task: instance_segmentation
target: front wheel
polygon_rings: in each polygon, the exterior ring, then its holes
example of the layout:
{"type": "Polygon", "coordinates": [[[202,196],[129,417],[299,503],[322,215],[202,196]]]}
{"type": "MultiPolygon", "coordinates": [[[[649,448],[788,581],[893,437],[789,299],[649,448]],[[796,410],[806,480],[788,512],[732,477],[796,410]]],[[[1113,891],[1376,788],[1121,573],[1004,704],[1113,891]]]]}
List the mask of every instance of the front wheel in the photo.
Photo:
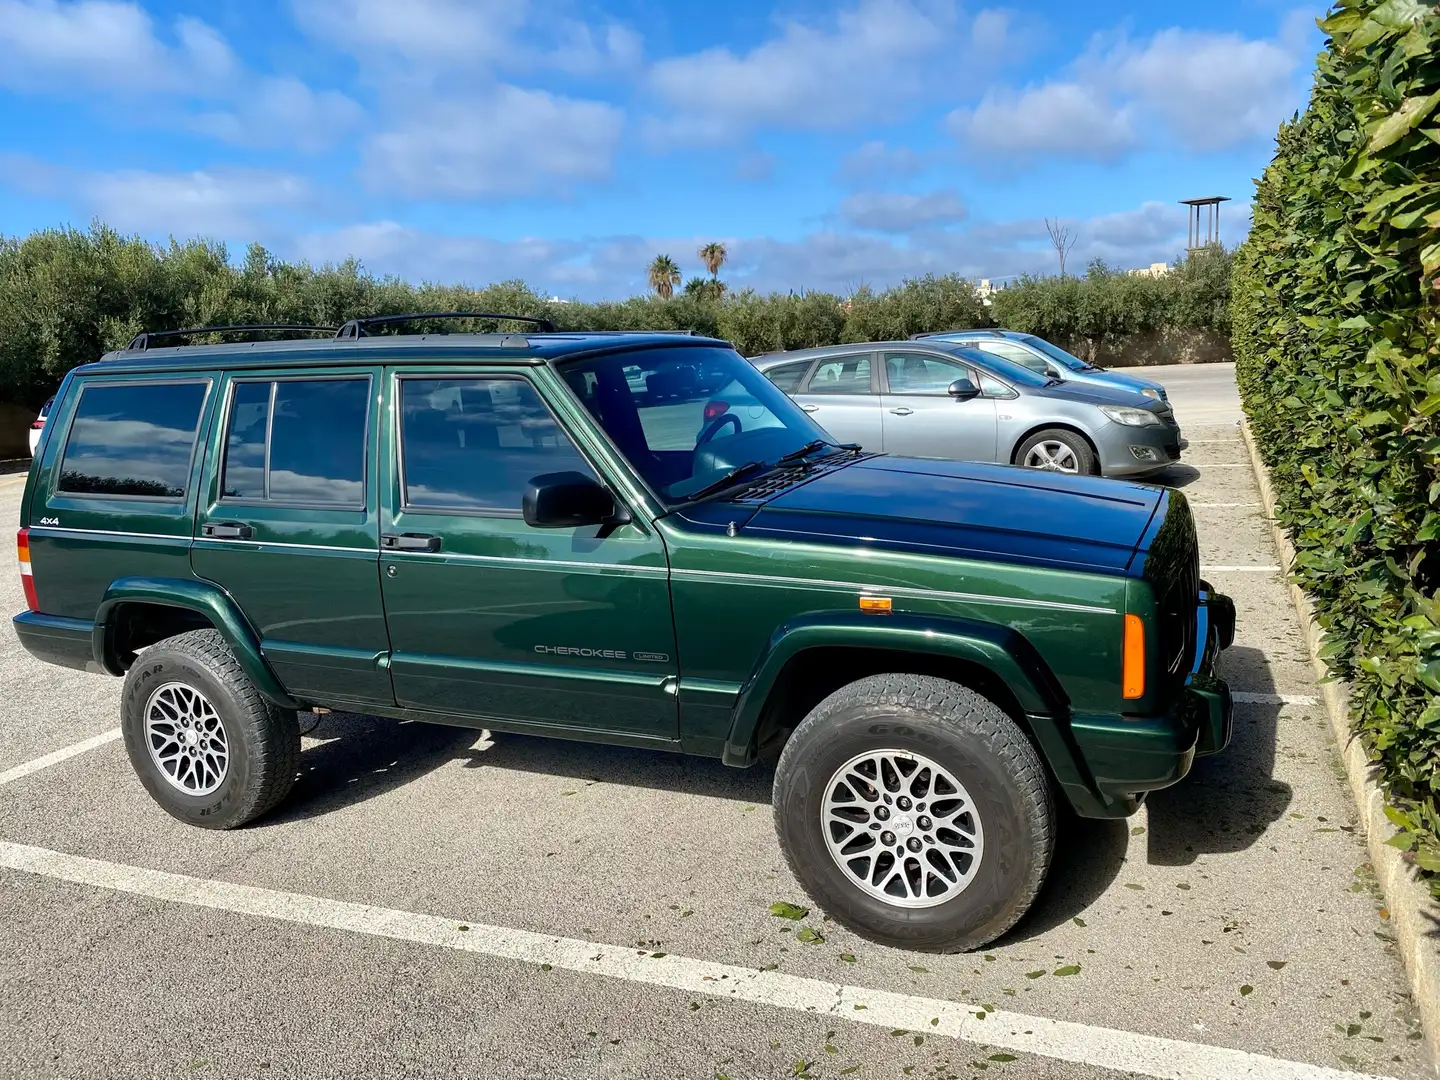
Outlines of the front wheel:
{"type": "Polygon", "coordinates": [[[998,706],[964,686],[934,677],[893,674],[864,678],[833,693],[812,711],[787,742],[777,767],[774,796],[776,826],[789,866],[810,895],[837,921],[874,941],[903,948],[950,952],[979,948],[1009,930],[1031,905],[1047,873],[1053,846],[1054,812],[1043,764],[1023,732],[998,706]]]}
{"type": "Polygon", "coordinates": [[[1098,464],[1094,453],[1084,438],[1074,432],[1064,429],[1048,429],[1036,433],[1025,440],[1016,453],[1016,462],[1024,467],[1072,474],[1095,475],[1098,471],[1098,464]]]}

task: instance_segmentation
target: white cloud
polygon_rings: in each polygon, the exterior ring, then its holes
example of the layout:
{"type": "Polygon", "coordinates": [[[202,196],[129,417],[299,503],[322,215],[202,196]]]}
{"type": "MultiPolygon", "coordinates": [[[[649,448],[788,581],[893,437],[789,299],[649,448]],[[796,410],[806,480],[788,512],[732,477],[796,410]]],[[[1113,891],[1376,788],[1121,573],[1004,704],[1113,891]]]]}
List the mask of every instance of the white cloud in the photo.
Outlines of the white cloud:
{"type": "Polygon", "coordinates": [[[892,177],[907,177],[915,175],[924,168],[924,162],[920,155],[906,147],[890,147],[883,141],[876,140],[867,142],[843,157],[838,173],[841,179],[849,181],[862,181],[892,177]]]}
{"type": "MultiPolygon", "coordinates": [[[[920,95],[934,77],[933,63],[943,56],[950,70],[968,39],[953,0],[860,0],[823,26],[792,20],[781,23],[776,35],[741,56],[723,46],[656,62],[646,78],[653,95],[667,107],[664,115],[650,118],[648,132],[658,143],[678,145],[729,141],[765,124],[788,129],[839,129],[876,119],[894,120],[896,107],[920,95]]],[[[986,38],[994,38],[997,20],[990,16],[979,26],[986,38]]]]}
{"type": "Polygon", "coordinates": [[[840,216],[856,228],[883,232],[906,233],[920,228],[956,224],[966,217],[967,209],[955,189],[942,189],[923,194],[875,192],[858,193],[845,199],[840,206],[840,216]]]}
{"type": "Polygon", "coordinates": [[[250,90],[236,101],[233,110],[201,113],[191,120],[195,130],[235,144],[258,147],[294,146],[300,149],[315,151],[328,148],[345,134],[360,125],[365,113],[353,99],[334,91],[317,92],[298,79],[290,76],[274,76],[257,79],[250,90]]]}
{"type": "Polygon", "coordinates": [[[974,147],[1025,159],[1048,153],[1099,160],[1112,160],[1137,143],[1132,106],[1115,106],[1101,90],[1074,83],[1056,82],[1028,88],[1019,94],[991,89],[973,110],[957,110],[947,119],[951,130],[974,147]]]}
{"type": "Polygon", "coordinates": [[[373,186],[411,196],[504,196],[562,191],[575,182],[605,177],[623,125],[620,110],[602,102],[578,100],[502,84],[490,97],[472,101],[437,101],[421,112],[406,110],[406,123],[375,135],[365,144],[363,176],[373,186]]]}
{"type": "Polygon", "coordinates": [[[295,209],[312,204],[315,198],[307,181],[297,176],[263,170],[217,169],[178,173],[125,170],[110,172],[69,170],[21,156],[0,156],[0,180],[13,188],[66,201],[84,217],[97,218],[120,231],[185,238],[200,236],[224,239],[249,239],[262,229],[265,220],[276,210],[295,209]]]}
{"type": "Polygon", "coordinates": [[[946,121],[953,134],[976,148],[993,151],[1024,161],[1048,155],[1111,161],[1144,144],[1168,143],[1199,152],[1215,151],[1273,135],[1281,119],[1304,101],[1298,77],[1309,38],[1289,19],[1275,39],[1251,39],[1238,34],[1168,28],[1141,42],[1096,39],[1066,75],[1019,91],[992,88],[975,108],[955,110],[946,121]]]}

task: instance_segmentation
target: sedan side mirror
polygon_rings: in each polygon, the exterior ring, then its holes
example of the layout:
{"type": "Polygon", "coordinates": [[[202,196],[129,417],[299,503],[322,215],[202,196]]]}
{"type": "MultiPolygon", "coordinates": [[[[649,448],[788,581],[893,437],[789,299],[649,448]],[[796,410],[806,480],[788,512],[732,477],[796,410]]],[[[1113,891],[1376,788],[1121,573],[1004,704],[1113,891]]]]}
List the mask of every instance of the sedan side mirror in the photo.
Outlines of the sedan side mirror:
{"type": "Polygon", "coordinates": [[[522,499],[523,520],[529,525],[538,528],[571,528],[593,525],[616,524],[629,520],[629,513],[618,514],[612,493],[594,478],[578,472],[568,471],[538,475],[531,479],[522,499]]]}
{"type": "Polygon", "coordinates": [[[948,394],[958,401],[970,400],[979,396],[982,391],[968,378],[962,377],[951,383],[948,388],[948,394]]]}

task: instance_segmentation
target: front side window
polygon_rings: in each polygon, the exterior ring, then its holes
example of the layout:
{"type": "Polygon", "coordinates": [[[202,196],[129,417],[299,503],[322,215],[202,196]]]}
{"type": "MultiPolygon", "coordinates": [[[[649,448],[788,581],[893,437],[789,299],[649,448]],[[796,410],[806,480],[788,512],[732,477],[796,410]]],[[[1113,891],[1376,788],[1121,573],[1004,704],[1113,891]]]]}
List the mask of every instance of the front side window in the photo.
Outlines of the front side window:
{"type": "Polygon", "coordinates": [[[187,383],[93,384],[83,387],[63,454],[57,490],[64,493],[178,499],[185,497],[200,416],[209,383],[187,383]]]}
{"type": "Polygon", "coordinates": [[[638,473],[666,502],[683,503],[743,466],[753,475],[779,463],[780,458],[815,444],[817,453],[830,444],[824,432],[776,385],[733,350],[689,345],[580,358],[559,369],[568,386],[638,473]]]}
{"type": "Polygon", "coordinates": [[[817,367],[806,389],[807,393],[856,394],[865,395],[871,394],[871,358],[868,353],[857,356],[838,357],[822,361],[817,367]]]}
{"type": "Polygon", "coordinates": [[[950,385],[960,379],[973,379],[969,368],[956,361],[932,355],[911,353],[885,353],[886,373],[889,391],[894,394],[913,394],[942,395],[947,393],[950,385]]]}
{"type": "Polygon", "coordinates": [[[231,403],[221,495],[228,499],[265,500],[293,504],[363,507],[370,379],[364,378],[247,381],[235,383],[231,403]]]}
{"type": "Polygon", "coordinates": [[[1026,343],[1072,371],[1084,371],[1093,370],[1093,366],[1063,349],[1039,337],[1029,335],[1023,339],[1026,343]]]}
{"type": "Polygon", "coordinates": [[[405,507],[469,512],[497,516],[520,516],[523,494],[534,477],[548,473],[573,471],[593,476],[593,471],[527,380],[510,377],[441,379],[407,378],[400,380],[401,440],[405,507]]]}

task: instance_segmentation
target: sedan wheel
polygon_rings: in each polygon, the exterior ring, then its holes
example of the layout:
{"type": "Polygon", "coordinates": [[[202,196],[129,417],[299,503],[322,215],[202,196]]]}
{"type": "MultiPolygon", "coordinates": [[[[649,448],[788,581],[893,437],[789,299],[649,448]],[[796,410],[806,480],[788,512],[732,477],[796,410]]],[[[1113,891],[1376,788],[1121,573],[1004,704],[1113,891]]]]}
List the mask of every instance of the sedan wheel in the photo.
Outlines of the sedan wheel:
{"type": "Polygon", "coordinates": [[[1023,461],[1025,467],[1034,468],[1073,474],[1079,472],[1079,465],[1074,452],[1068,445],[1057,440],[1049,440],[1036,444],[1030,448],[1023,461]]]}

